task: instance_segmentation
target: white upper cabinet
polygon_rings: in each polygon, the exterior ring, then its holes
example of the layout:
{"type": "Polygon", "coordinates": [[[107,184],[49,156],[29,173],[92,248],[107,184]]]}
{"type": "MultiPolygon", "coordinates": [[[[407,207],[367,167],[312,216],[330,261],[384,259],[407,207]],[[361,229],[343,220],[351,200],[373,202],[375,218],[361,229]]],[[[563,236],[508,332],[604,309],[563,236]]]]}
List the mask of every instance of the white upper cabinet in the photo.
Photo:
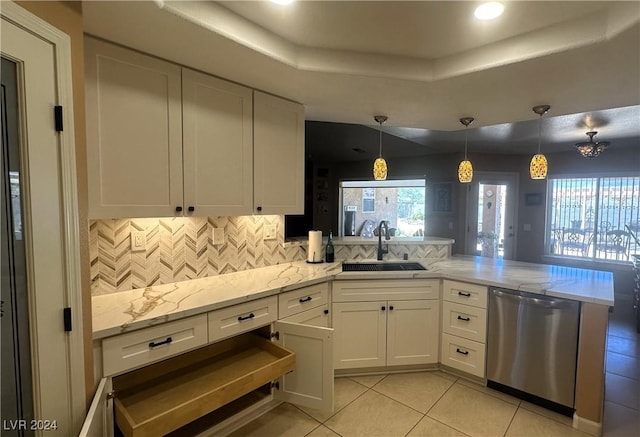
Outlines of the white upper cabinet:
{"type": "Polygon", "coordinates": [[[256,91],[254,91],[254,200],[255,214],[304,214],[304,109],[303,105],[256,91]]]}
{"type": "Polygon", "coordinates": [[[304,214],[304,106],[114,45],[86,36],[85,47],[88,180],[89,186],[89,218],[193,216],[232,216],[256,214],[304,214]]]}
{"type": "Polygon", "coordinates": [[[90,218],[158,216],[174,215],[176,206],[183,204],[181,82],[181,67],[90,38],[85,38],[85,51],[88,181],[90,218]]]}
{"type": "Polygon", "coordinates": [[[210,216],[215,215],[232,216],[253,214],[253,156],[252,93],[251,89],[183,68],[182,85],[183,100],[184,202],[187,212],[200,216],[210,216]]]}

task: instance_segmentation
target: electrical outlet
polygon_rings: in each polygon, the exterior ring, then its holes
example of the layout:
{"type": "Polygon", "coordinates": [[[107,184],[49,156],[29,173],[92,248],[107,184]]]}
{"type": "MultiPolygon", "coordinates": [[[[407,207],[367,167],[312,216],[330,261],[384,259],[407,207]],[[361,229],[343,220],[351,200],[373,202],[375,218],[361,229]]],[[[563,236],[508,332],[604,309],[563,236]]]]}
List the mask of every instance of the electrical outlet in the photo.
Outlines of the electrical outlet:
{"type": "Polygon", "coordinates": [[[135,252],[146,251],[146,231],[131,231],[131,251],[135,252]]]}
{"type": "Polygon", "coordinates": [[[263,240],[275,240],[277,237],[276,232],[277,234],[277,225],[275,224],[266,224],[264,227],[263,236],[263,240]]]}
{"type": "Polygon", "coordinates": [[[212,228],[212,244],[215,245],[220,245],[224,244],[224,232],[223,228],[212,228]]]}

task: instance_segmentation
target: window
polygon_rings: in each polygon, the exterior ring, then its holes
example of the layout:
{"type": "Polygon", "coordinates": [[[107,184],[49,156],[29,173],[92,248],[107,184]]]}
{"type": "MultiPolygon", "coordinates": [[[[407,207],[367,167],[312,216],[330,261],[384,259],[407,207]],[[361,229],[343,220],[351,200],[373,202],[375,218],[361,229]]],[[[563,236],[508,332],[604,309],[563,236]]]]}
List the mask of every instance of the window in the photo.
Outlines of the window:
{"type": "Polygon", "coordinates": [[[425,228],[425,180],[414,180],[360,181],[344,181],[340,183],[341,236],[354,236],[373,237],[374,230],[382,220],[388,221],[392,234],[396,237],[423,237],[425,228]]]}
{"type": "Polygon", "coordinates": [[[596,178],[578,178],[550,179],[548,187],[547,228],[546,237],[548,254],[597,260],[628,261],[631,253],[637,253],[640,249],[633,237],[640,229],[640,177],[600,177],[596,178]]]}

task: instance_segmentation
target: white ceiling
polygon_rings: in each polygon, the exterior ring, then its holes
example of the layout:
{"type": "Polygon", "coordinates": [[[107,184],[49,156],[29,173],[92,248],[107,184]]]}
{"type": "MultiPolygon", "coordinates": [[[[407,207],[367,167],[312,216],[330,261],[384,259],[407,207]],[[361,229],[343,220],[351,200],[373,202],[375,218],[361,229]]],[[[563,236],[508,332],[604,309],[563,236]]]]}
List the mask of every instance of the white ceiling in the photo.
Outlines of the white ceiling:
{"type": "Polygon", "coordinates": [[[411,140],[425,153],[459,150],[462,127],[457,119],[464,116],[476,117],[468,138],[486,151],[500,153],[531,153],[537,143],[538,116],[530,109],[537,104],[549,104],[552,108],[543,121],[544,142],[554,151],[566,150],[572,144],[586,139],[585,131],[592,129],[600,131],[598,138],[617,146],[640,147],[640,1],[506,1],[504,16],[486,23],[473,19],[473,10],[479,2],[457,1],[298,1],[287,7],[262,1],[216,2],[154,2],[83,2],[85,32],[306,104],[307,120],[374,125],[373,116],[380,113],[389,116],[385,131],[411,140]]]}

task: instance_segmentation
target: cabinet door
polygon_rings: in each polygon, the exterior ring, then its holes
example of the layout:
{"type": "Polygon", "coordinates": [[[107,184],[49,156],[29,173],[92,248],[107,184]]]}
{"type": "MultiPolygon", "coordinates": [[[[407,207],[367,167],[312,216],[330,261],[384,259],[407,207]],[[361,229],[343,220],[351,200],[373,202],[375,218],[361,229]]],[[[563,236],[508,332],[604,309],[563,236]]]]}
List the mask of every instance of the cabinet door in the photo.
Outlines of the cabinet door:
{"type": "Polygon", "coordinates": [[[414,301],[388,301],[387,338],[387,365],[406,365],[432,363],[438,363],[439,343],[439,300],[416,300],[414,301]]]}
{"type": "Polygon", "coordinates": [[[116,46],[87,37],[85,41],[85,64],[88,184],[89,194],[89,218],[142,217],[172,216],[176,214],[176,206],[182,206],[182,143],[181,70],[179,66],[116,46]]]}
{"type": "Polygon", "coordinates": [[[101,379],[78,437],[111,437],[114,435],[113,422],[113,401],[109,394],[112,392],[112,381],[110,377],[101,379]]]}
{"type": "Polygon", "coordinates": [[[305,325],[282,321],[276,321],[274,326],[279,334],[278,345],[296,353],[296,369],[279,379],[280,386],[273,397],[279,400],[289,402],[302,406],[328,411],[333,411],[334,374],[333,369],[333,329],[305,325]]]}
{"type": "Polygon", "coordinates": [[[233,216],[253,214],[253,165],[252,90],[248,88],[187,69],[182,70],[183,108],[184,197],[185,210],[187,214],[195,214],[199,216],[233,216]]]}
{"type": "Polygon", "coordinates": [[[296,103],[255,91],[254,96],[254,205],[256,213],[269,214],[304,214],[304,107],[296,103]]]}
{"type": "Polygon", "coordinates": [[[337,369],[385,366],[386,342],[386,301],[373,302],[335,303],[333,307],[333,325],[335,330],[336,340],[334,367],[337,369]]]}

